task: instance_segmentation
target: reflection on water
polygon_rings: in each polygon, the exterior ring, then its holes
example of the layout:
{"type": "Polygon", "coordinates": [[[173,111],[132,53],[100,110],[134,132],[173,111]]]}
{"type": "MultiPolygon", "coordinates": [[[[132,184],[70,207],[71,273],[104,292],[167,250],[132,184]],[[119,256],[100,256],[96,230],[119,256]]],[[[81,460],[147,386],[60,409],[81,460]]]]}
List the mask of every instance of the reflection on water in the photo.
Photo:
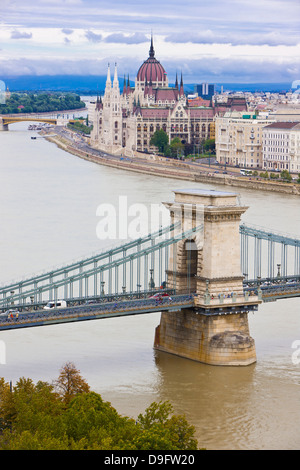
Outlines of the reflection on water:
{"type": "MultiPolygon", "coordinates": [[[[300,415],[300,365],[292,363],[292,342],[300,338],[300,298],[261,305],[257,313],[249,315],[250,332],[256,343],[257,363],[247,367],[218,367],[205,365],[153,350],[154,331],[159,322],[159,314],[153,314],[34,328],[25,330],[1,332],[1,338],[6,344],[7,365],[0,365],[0,376],[15,381],[22,376],[51,381],[58,376],[60,367],[67,361],[73,361],[94,390],[100,393],[123,414],[135,417],[153,401],[169,400],[177,413],[183,413],[195,427],[200,446],[210,449],[298,449],[300,445],[299,429],[300,415]]],[[[1,223],[0,242],[0,282],[68,262],[112,244],[96,238],[96,209],[101,202],[118,203],[119,195],[126,195],[129,203],[144,203],[148,208],[150,204],[173,199],[172,189],[210,186],[119,171],[89,163],[66,153],[42,139],[31,140],[25,126],[19,124],[14,131],[0,133],[0,217],[1,223]]],[[[243,221],[298,235],[300,231],[299,198],[267,193],[239,190],[242,204],[249,206],[243,221]]]]}

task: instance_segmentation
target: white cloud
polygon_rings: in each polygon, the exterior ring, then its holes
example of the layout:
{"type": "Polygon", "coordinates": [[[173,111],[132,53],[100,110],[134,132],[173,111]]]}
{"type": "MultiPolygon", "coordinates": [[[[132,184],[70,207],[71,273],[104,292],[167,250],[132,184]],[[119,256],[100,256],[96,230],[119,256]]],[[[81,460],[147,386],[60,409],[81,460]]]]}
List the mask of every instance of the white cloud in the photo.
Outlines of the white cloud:
{"type": "Polygon", "coordinates": [[[17,31],[19,30],[13,30],[11,33],[11,39],[28,39],[32,38],[32,33],[17,31]]]}
{"type": "Polygon", "coordinates": [[[182,68],[190,81],[201,76],[222,78],[235,77],[262,81],[264,77],[271,81],[298,79],[300,56],[299,52],[300,36],[299,20],[300,14],[300,0],[213,0],[207,1],[189,0],[182,2],[171,0],[159,1],[113,0],[60,0],[1,0],[0,18],[3,24],[0,30],[2,72],[19,73],[20,69],[37,74],[56,71],[69,70],[79,74],[105,74],[107,61],[119,63],[119,69],[134,76],[138,68],[148,55],[150,34],[153,29],[156,56],[164,65],[170,76],[182,68]]]}
{"type": "Polygon", "coordinates": [[[102,35],[100,34],[95,33],[91,31],[87,31],[85,34],[85,37],[90,41],[96,43],[100,42],[102,39],[102,35]]]}
{"type": "Polygon", "coordinates": [[[148,41],[148,38],[142,33],[136,33],[128,35],[126,35],[122,33],[114,33],[109,35],[105,38],[105,42],[112,43],[133,44],[137,44],[144,43],[148,41]]]}

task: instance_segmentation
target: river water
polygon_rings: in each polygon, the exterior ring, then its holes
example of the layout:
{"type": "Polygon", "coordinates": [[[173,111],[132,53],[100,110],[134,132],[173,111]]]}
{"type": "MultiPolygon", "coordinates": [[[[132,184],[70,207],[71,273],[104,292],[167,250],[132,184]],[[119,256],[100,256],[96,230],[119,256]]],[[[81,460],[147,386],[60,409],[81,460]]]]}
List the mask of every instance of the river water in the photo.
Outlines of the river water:
{"type": "MultiPolygon", "coordinates": [[[[185,414],[189,422],[195,426],[199,446],[209,449],[299,449],[300,445],[300,356],[294,348],[296,340],[300,341],[300,299],[296,298],[261,305],[257,313],[249,315],[250,332],[256,343],[257,364],[240,368],[210,366],[155,351],[153,345],[155,327],[159,324],[160,314],[152,314],[2,332],[0,338],[5,346],[5,363],[0,364],[0,376],[13,383],[21,377],[51,381],[57,378],[60,368],[68,361],[72,361],[92,388],[124,415],[135,417],[153,401],[170,400],[177,414],[185,414]]],[[[102,166],[82,160],[61,150],[43,139],[31,140],[26,123],[10,125],[10,132],[0,132],[0,217],[1,223],[0,242],[0,284],[58,266],[123,241],[100,240],[97,236],[97,207],[105,202],[118,206],[119,195],[128,197],[128,205],[138,203],[147,205],[173,200],[172,189],[197,187],[228,190],[227,188],[131,173],[102,166]]],[[[242,218],[244,222],[300,236],[300,201],[297,197],[238,189],[242,204],[250,207],[242,218]]]]}

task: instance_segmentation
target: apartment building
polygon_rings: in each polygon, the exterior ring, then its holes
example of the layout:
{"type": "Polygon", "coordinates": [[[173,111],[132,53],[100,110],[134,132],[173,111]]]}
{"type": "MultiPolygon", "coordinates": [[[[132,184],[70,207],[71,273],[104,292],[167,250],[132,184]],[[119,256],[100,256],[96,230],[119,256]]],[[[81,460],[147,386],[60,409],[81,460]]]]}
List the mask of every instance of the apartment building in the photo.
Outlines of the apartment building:
{"type": "Polygon", "coordinates": [[[292,173],[300,173],[300,122],[276,122],[266,126],[263,130],[263,165],[264,169],[278,171],[287,170],[292,173]]]}
{"type": "Polygon", "coordinates": [[[223,117],[215,117],[216,159],[222,164],[226,163],[234,166],[238,165],[245,168],[262,168],[263,164],[263,154],[262,150],[263,134],[263,128],[270,124],[270,120],[265,117],[261,117],[251,113],[243,112],[226,112],[223,117]]]}

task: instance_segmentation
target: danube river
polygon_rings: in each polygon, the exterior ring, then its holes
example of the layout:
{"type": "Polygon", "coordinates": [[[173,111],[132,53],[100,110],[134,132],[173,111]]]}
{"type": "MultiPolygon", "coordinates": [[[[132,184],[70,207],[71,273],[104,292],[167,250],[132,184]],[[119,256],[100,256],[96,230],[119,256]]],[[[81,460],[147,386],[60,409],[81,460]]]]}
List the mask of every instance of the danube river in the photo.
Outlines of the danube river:
{"type": "MultiPolygon", "coordinates": [[[[199,445],[208,449],[299,449],[300,445],[300,355],[292,348],[296,340],[300,340],[300,298],[260,305],[257,313],[249,315],[250,332],[256,343],[257,363],[247,367],[220,367],[210,366],[155,351],[153,347],[154,331],[159,322],[159,314],[153,314],[33,328],[16,331],[1,332],[0,338],[5,344],[5,364],[0,364],[0,376],[14,383],[22,376],[49,381],[56,379],[62,366],[68,361],[72,361],[92,388],[110,402],[121,414],[136,417],[153,401],[170,400],[177,414],[185,414],[189,422],[195,426],[199,445]]],[[[0,217],[1,223],[0,242],[0,283],[21,278],[101,250],[122,240],[99,240],[96,231],[98,220],[96,213],[99,204],[112,203],[117,207],[120,195],[128,197],[128,204],[141,203],[149,207],[151,203],[173,200],[172,189],[197,187],[208,189],[212,186],[121,171],[87,162],[65,152],[41,138],[32,141],[25,123],[11,126],[10,132],[0,132],[0,217]]],[[[240,189],[241,203],[250,207],[243,217],[244,222],[300,236],[300,199],[296,197],[240,189]]]]}

